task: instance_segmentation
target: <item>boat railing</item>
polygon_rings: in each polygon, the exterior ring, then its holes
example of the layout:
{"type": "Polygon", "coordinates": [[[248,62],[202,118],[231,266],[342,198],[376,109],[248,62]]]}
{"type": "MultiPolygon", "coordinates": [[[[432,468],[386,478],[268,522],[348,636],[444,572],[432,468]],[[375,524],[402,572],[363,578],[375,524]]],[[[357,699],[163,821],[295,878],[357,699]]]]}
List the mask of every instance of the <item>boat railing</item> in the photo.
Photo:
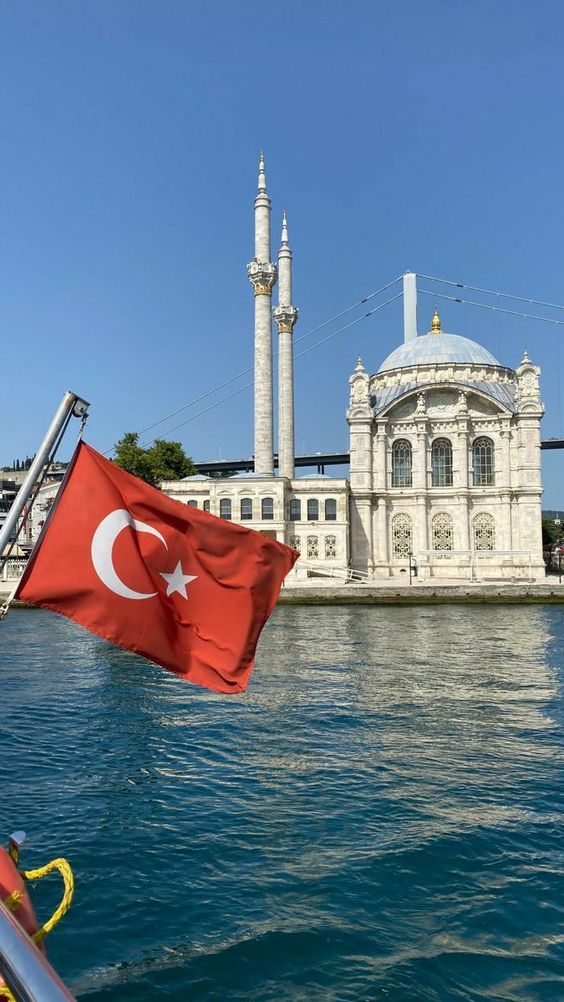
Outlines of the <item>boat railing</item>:
{"type": "Polygon", "coordinates": [[[4,904],[0,902],[0,976],[10,990],[17,1002],[74,1002],[74,998],[49,963],[4,904]]]}

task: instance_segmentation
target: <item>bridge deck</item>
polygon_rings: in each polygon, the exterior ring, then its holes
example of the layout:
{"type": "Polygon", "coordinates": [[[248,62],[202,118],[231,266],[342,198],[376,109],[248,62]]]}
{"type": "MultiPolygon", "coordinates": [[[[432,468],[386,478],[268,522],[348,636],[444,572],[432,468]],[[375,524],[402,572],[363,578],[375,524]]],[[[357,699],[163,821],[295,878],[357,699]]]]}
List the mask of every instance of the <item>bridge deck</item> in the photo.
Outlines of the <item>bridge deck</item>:
{"type": "MultiPolygon", "coordinates": [[[[254,457],[233,460],[218,460],[195,463],[198,473],[207,475],[219,473],[226,474],[241,472],[254,472],[254,457]]],[[[350,461],[350,452],[341,453],[318,453],[295,457],[295,467],[300,468],[316,468],[317,472],[323,472],[326,466],[349,465],[350,461]]],[[[540,442],[542,450],[564,449],[564,439],[546,439],[540,442]]],[[[278,469],[278,455],[274,456],[274,467],[278,469]]]]}

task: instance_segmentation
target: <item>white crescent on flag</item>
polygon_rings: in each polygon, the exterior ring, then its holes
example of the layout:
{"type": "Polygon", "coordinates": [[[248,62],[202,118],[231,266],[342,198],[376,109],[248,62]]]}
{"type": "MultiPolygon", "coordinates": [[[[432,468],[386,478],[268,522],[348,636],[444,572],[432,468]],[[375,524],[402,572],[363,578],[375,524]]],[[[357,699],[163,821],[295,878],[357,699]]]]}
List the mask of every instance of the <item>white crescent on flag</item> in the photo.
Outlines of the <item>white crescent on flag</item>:
{"type": "Polygon", "coordinates": [[[137,532],[142,532],[152,535],[160,540],[168,550],[167,544],[163,536],[153,527],[143,522],[134,519],[126,509],[116,509],[104,518],[98,526],[92,539],[91,554],[95,571],[104,585],[116,594],[128,599],[139,600],[155,597],[158,592],[142,593],[129,588],[118,575],[113,564],[112,553],[114,543],[121,531],[127,527],[131,527],[137,532]]]}

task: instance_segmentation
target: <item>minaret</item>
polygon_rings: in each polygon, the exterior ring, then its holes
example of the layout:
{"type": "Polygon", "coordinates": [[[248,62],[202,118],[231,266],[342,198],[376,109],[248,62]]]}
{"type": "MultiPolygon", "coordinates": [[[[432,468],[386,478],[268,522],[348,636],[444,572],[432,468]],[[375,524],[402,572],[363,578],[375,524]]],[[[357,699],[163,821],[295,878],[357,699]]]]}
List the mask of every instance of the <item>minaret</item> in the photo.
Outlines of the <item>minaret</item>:
{"type": "Polygon", "coordinates": [[[279,281],[278,304],[272,311],[279,333],[278,388],[279,474],[292,480],[294,476],[294,400],[293,377],[293,329],[298,317],[298,311],[292,304],[292,253],[289,245],[286,213],[284,209],[283,213],[281,243],[278,258],[278,273],[279,281]]]}
{"type": "Polygon", "coordinates": [[[273,459],[273,391],[272,368],[272,329],[271,302],[272,290],[277,278],[276,265],[270,261],[270,216],[271,204],[266,188],[264,156],[261,151],[259,163],[258,193],[255,199],[255,256],[247,267],[248,276],[253,288],[255,299],[254,374],[254,468],[256,473],[272,476],[274,472],[273,459]]]}

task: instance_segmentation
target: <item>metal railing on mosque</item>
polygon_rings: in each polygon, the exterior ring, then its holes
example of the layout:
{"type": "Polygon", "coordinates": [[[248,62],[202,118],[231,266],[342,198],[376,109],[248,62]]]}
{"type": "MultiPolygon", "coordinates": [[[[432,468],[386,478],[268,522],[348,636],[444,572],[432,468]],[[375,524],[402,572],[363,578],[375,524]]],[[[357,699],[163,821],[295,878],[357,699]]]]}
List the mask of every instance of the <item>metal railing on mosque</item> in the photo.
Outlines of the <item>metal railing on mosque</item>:
{"type": "Polygon", "coordinates": [[[0,574],[0,581],[5,582],[15,582],[21,577],[25,569],[28,557],[8,557],[5,561],[0,574]]]}
{"type": "Polygon", "coordinates": [[[417,559],[419,570],[444,568],[444,577],[453,576],[448,574],[448,566],[450,561],[457,559],[459,564],[463,561],[468,568],[469,579],[479,582],[489,578],[499,580],[499,573],[487,574],[487,570],[496,564],[496,569],[501,565],[505,570],[515,572],[506,579],[509,583],[512,578],[521,576],[516,572],[525,571],[530,584],[533,580],[532,569],[532,555],[530,550],[492,549],[477,550],[463,549],[461,550],[420,550],[412,555],[417,559]]]}

